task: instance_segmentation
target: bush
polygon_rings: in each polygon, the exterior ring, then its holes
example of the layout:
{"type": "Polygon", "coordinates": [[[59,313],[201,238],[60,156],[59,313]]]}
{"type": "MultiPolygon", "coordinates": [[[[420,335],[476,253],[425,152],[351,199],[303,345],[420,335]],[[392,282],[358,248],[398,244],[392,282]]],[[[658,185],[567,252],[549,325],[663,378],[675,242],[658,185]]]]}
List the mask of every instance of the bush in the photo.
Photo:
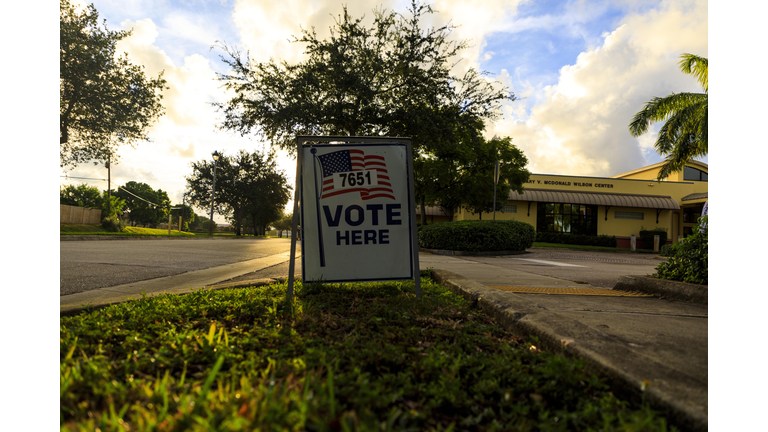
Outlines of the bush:
{"type": "Polygon", "coordinates": [[[536,236],[534,227],[530,224],[518,221],[454,221],[427,225],[420,228],[418,234],[419,247],[434,249],[477,252],[482,251],[494,251],[509,250],[522,251],[531,246],[536,236]]]}
{"type": "Polygon", "coordinates": [[[676,251],[677,245],[671,244],[664,244],[660,249],[660,251],[659,255],[662,256],[667,257],[671,257],[675,255],[676,251]]]}
{"type": "Polygon", "coordinates": [[[666,244],[667,238],[667,231],[662,228],[656,228],[652,230],[641,229],[639,233],[639,237],[643,244],[643,249],[654,249],[654,236],[659,234],[660,238],[660,246],[666,244]]]}
{"type": "Polygon", "coordinates": [[[102,227],[106,229],[107,231],[112,232],[123,232],[126,226],[125,223],[115,216],[110,216],[103,219],[101,223],[102,227]]]}
{"type": "Polygon", "coordinates": [[[610,247],[616,247],[617,245],[616,237],[614,236],[601,235],[597,236],[581,234],[561,233],[539,232],[536,236],[536,242],[561,244],[580,245],[610,247]]]}
{"type": "Polygon", "coordinates": [[[706,285],[708,282],[708,229],[706,225],[707,218],[706,216],[699,219],[699,223],[694,229],[694,233],[687,237],[673,248],[674,252],[673,256],[669,257],[667,261],[660,264],[656,268],[659,278],[706,285]]]}

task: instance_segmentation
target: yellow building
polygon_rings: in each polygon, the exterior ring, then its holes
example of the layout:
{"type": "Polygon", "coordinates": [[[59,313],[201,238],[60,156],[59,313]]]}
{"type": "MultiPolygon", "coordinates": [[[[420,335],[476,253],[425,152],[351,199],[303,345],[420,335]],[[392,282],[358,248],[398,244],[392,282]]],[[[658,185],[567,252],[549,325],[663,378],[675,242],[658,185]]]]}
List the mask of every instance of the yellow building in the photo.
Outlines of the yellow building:
{"type": "MultiPolygon", "coordinates": [[[[655,181],[662,162],[610,177],[596,177],[532,174],[522,194],[512,191],[502,211],[496,211],[496,220],[516,220],[529,223],[535,227],[537,232],[557,232],[616,236],[618,247],[629,248],[631,234],[638,236],[638,248],[653,246],[640,244],[639,233],[642,229],[662,228],[667,231],[668,243],[677,242],[679,237],[689,235],[701,212],[708,195],[708,166],[704,162],[692,161],[684,169],[661,181],[655,181]]],[[[464,208],[454,214],[454,220],[466,220],[479,219],[480,215],[471,213],[464,208]]],[[[492,215],[484,213],[482,220],[492,219],[492,215]]]]}

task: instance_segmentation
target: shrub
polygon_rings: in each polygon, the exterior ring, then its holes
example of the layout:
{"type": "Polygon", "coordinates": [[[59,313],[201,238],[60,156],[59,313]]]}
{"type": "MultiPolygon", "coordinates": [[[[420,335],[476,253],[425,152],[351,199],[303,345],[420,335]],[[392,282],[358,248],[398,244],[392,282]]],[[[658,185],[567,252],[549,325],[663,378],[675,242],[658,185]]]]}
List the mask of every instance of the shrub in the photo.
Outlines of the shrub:
{"type": "Polygon", "coordinates": [[[667,257],[671,257],[675,255],[677,245],[671,244],[665,244],[660,248],[660,252],[659,255],[662,256],[667,257]]]}
{"type": "Polygon", "coordinates": [[[665,245],[667,238],[667,233],[666,229],[660,228],[654,228],[656,229],[649,230],[641,229],[639,233],[639,237],[643,244],[643,249],[654,249],[654,236],[659,234],[660,238],[660,245],[665,245]]]}
{"type": "Polygon", "coordinates": [[[581,234],[562,233],[540,232],[536,234],[536,241],[539,242],[561,244],[580,245],[609,247],[616,247],[617,245],[616,237],[614,236],[601,235],[597,236],[581,234]]]}
{"type": "Polygon", "coordinates": [[[531,246],[536,236],[534,227],[530,224],[518,221],[454,221],[427,225],[420,228],[418,235],[419,246],[424,248],[463,251],[494,251],[509,250],[522,251],[531,246]]]}
{"type": "Polygon", "coordinates": [[[694,228],[694,232],[673,248],[674,252],[673,256],[669,257],[667,261],[660,264],[656,268],[659,278],[699,284],[708,284],[708,229],[706,225],[707,219],[706,216],[699,219],[699,224],[694,228]]]}
{"type": "Polygon", "coordinates": [[[123,232],[126,226],[125,223],[115,216],[110,216],[103,219],[101,223],[102,227],[111,232],[123,232]]]}

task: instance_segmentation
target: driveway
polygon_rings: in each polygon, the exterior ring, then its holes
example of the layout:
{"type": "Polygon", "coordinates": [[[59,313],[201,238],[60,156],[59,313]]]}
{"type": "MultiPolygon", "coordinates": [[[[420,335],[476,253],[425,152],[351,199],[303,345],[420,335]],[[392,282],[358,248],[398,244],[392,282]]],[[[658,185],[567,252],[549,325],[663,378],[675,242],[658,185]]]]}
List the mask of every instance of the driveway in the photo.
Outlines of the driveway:
{"type": "Polygon", "coordinates": [[[544,276],[552,277],[578,283],[585,283],[598,288],[613,288],[620,276],[656,274],[655,267],[666,259],[649,254],[622,252],[608,252],[531,248],[524,254],[499,257],[475,257],[461,256],[462,259],[544,276]]]}

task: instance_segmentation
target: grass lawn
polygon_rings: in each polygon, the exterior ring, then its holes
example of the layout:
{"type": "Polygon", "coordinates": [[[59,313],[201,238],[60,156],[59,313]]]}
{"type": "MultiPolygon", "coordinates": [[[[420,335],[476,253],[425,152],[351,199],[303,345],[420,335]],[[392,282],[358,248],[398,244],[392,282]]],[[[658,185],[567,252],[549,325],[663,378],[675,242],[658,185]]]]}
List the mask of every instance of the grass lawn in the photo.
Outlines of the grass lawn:
{"type": "MultiPolygon", "coordinates": [[[[101,225],[91,224],[60,224],[60,235],[82,234],[89,235],[107,235],[130,236],[168,236],[168,229],[158,229],[127,226],[124,232],[119,233],[115,232],[107,232],[101,225]]],[[[209,237],[207,232],[194,233],[186,232],[181,232],[171,229],[171,236],[198,237],[209,237]]],[[[213,235],[219,237],[236,237],[233,232],[218,232],[213,235]]]]}
{"type": "MultiPolygon", "coordinates": [[[[124,232],[121,233],[105,231],[103,227],[99,224],[60,224],[60,235],[70,234],[103,235],[131,235],[135,236],[139,235],[144,236],[168,236],[168,229],[157,229],[127,226],[124,232]]],[[[181,232],[177,230],[171,230],[171,236],[187,236],[194,237],[195,233],[181,232]]]]}
{"type": "MultiPolygon", "coordinates": [[[[573,245],[553,243],[534,242],[531,247],[538,247],[555,248],[570,249],[591,250],[595,251],[618,252],[616,251],[625,252],[631,252],[631,248],[618,248],[606,247],[583,245],[573,245]]],[[[636,249],[635,253],[654,253],[653,250],[641,249],[636,249]]]]}
{"type": "Polygon", "coordinates": [[[112,431],[261,430],[371,431],[390,430],[668,430],[666,420],[645,406],[619,400],[609,392],[607,381],[585,371],[583,363],[545,352],[509,334],[449,290],[422,277],[422,299],[414,296],[413,282],[297,286],[294,304],[284,302],[285,285],[215,291],[199,290],[187,295],[154,296],[60,319],[60,419],[62,430],[112,431]]]}

